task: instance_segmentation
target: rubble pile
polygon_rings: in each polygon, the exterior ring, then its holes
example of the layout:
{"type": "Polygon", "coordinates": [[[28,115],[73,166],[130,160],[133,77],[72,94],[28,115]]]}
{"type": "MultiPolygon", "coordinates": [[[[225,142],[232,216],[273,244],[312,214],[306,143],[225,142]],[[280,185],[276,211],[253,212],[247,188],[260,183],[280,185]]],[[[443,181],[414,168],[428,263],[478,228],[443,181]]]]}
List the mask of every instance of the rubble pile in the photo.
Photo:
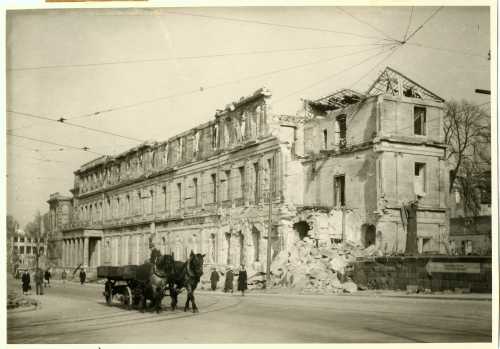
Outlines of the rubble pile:
{"type": "Polygon", "coordinates": [[[351,268],[351,264],[355,261],[357,257],[379,255],[380,252],[374,246],[364,249],[347,242],[328,245],[323,245],[317,246],[315,240],[306,237],[302,240],[298,241],[289,251],[282,251],[273,261],[271,268],[271,287],[283,287],[292,288],[300,292],[313,293],[341,293],[345,292],[352,293],[357,291],[358,287],[347,275],[351,268]]]}

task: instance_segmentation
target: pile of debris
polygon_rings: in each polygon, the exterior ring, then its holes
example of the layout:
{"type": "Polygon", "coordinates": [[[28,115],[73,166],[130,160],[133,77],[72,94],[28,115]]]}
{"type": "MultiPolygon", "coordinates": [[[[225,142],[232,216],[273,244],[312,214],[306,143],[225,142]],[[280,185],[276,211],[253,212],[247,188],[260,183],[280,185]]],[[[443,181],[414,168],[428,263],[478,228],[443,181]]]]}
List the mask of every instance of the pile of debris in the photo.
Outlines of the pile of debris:
{"type": "Polygon", "coordinates": [[[308,293],[341,293],[345,292],[350,293],[356,292],[358,288],[348,275],[353,263],[357,257],[379,255],[380,252],[374,246],[364,249],[347,242],[341,243],[333,243],[330,245],[317,245],[316,241],[307,237],[299,241],[287,252],[283,250],[273,261],[271,268],[271,287],[283,287],[292,288],[298,291],[308,293]]]}

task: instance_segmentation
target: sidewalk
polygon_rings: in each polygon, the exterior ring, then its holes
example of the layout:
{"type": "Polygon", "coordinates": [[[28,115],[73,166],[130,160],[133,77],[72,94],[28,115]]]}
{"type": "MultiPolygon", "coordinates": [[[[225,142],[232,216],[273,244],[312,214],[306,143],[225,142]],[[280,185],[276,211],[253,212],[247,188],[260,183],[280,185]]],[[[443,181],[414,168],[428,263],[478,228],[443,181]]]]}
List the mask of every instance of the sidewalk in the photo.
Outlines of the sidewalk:
{"type": "MultiPolygon", "coordinates": [[[[405,298],[423,299],[444,300],[492,301],[492,294],[486,293],[451,293],[437,292],[429,294],[420,293],[407,294],[406,291],[382,290],[365,290],[354,293],[341,293],[337,294],[333,293],[303,293],[292,289],[282,288],[273,288],[268,290],[262,289],[248,290],[244,295],[257,296],[316,296],[345,297],[359,296],[360,297],[382,297],[405,298]]],[[[195,292],[202,294],[210,294],[231,296],[231,293],[226,293],[219,289],[215,291],[198,289],[195,292]]],[[[92,287],[104,290],[104,283],[88,282],[82,287],[92,287]]],[[[66,281],[66,284],[74,286],[80,286],[79,280],[66,281]]],[[[242,292],[234,291],[233,295],[240,296],[242,292]]],[[[63,283],[59,280],[54,280],[50,282],[63,283]]]]}
{"type": "MultiPolygon", "coordinates": [[[[492,295],[479,293],[457,294],[453,293],[449,294],[444,293],[422,294],[408,294],[404,291],[380,290],[369,290],[359,291],[355,293],[341,293],[337,294],[333,293],[303,293],[288,289],[274,289],[262,290],[251,290],[246,292],[245,295],[258,296],[279,296],[283,297],[292,296],[315,296],[338,297],[381,297],[404,298],[424,299],[447,300],[463,300],[486,301],[492,301],[492,295]]],[[[224,292],[220,290],[213,291],[207,290],[197,290],[196,292],[203,294],[210,294],[225,295],[229,296],[234,295],[240,296],[241,292],[234,291],[233,294],[224,292]]]]}

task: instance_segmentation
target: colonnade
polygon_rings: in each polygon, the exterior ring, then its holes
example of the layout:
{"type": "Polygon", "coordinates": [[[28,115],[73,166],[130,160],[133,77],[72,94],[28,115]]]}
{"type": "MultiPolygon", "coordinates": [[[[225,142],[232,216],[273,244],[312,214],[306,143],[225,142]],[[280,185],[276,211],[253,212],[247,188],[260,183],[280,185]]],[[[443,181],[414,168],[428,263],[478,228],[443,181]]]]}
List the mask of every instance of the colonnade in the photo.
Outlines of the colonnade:
{"type": "Polygon", "coordinates": [[[75,267],[81,264],[83,267],[96,266],[101,264],[100,258],[101,254],[100,252],[101,248],[101,239],[95,239],[94,257],[91,262],[90,258],[90,242],[89,237],[82,237],[80,238],[69,238],[63,240],[63,265],[69,267],[75,267]]]}

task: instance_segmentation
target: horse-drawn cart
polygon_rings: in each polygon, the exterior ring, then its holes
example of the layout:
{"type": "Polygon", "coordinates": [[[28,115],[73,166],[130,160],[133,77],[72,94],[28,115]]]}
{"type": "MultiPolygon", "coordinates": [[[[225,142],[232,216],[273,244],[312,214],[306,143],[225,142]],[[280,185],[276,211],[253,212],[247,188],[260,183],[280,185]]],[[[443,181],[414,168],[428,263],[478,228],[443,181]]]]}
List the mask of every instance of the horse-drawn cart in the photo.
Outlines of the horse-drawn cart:
{"type": "Polygon", "coordinates": [[[108,305],[113,304],[113,298],[117,296],[122,304],[127,306],[130,308],[134,305],[138,305],[143,298],[146,286],[150,279],[150,276],[153,271],[153,266],[150,264],[144,264],[142,265],[112,266],[101,266],[97,267],[97,277],[107,279],[103,294],[108,305]]]}

